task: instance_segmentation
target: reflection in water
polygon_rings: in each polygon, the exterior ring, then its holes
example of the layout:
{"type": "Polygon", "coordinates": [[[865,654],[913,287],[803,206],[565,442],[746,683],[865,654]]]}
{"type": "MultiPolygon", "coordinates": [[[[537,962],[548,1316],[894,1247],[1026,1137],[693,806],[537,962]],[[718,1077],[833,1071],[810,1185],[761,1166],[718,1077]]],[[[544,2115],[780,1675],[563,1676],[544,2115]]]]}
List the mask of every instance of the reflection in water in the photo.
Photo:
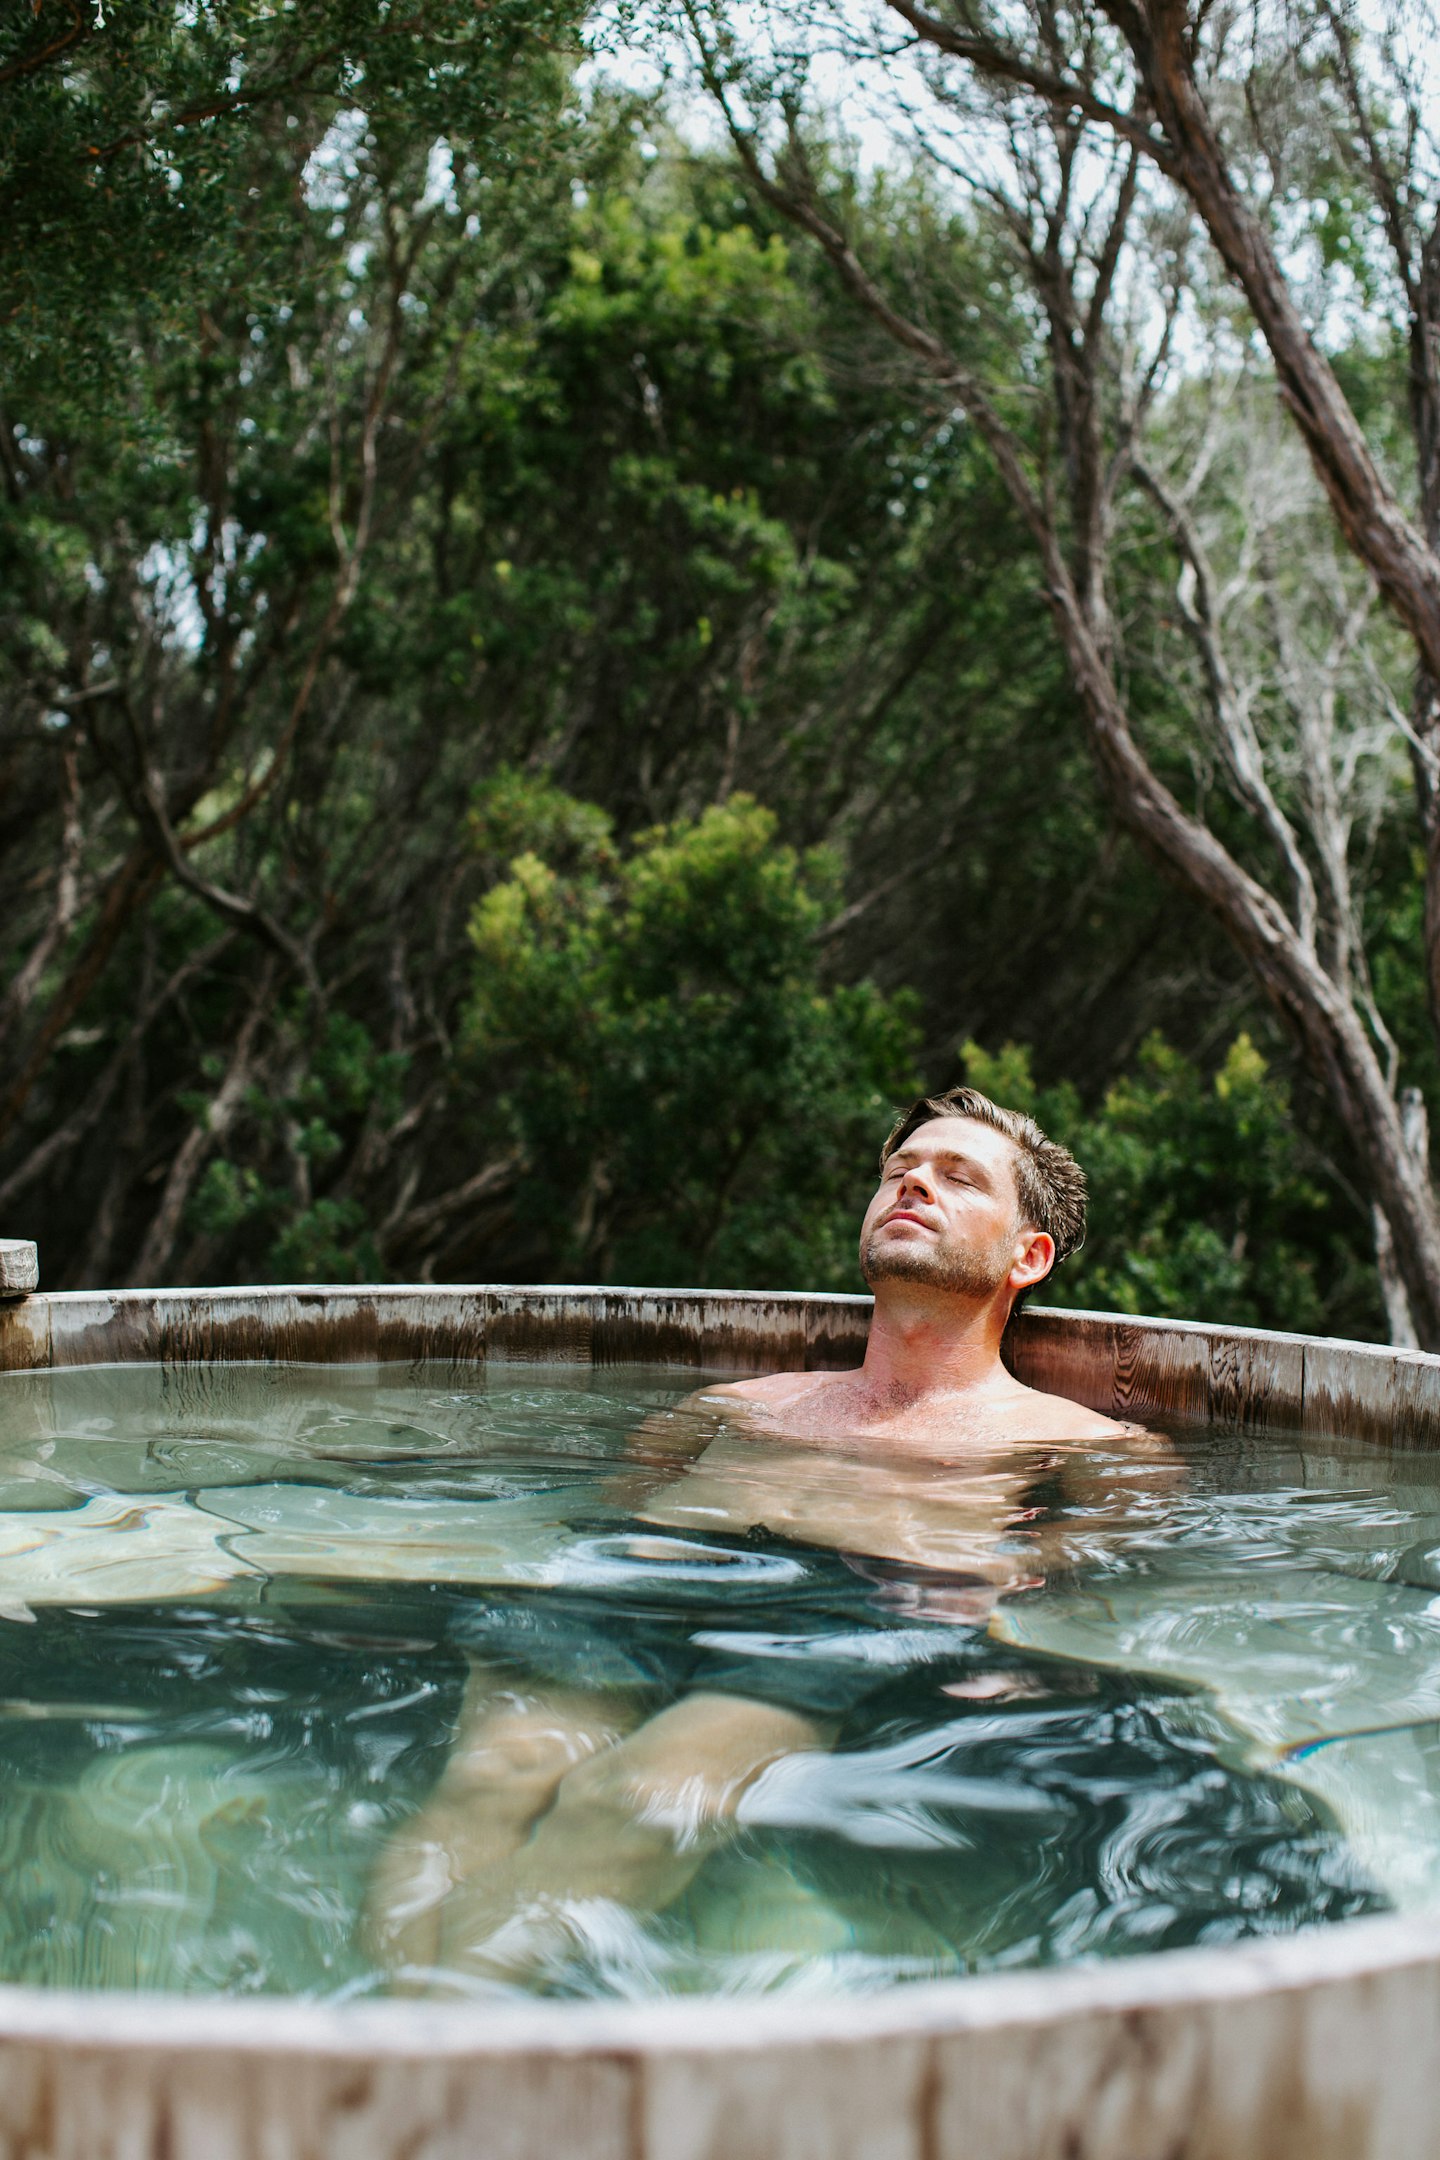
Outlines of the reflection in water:
{"type": "MultiPolygon", "coordinates": [[[[682,1375],[498,1367],[486,1372],[221,1367],[179,1376],[123,1367],[0,1380],[0,1980],[65,1985],[361,1995],[394,1985],[398,1909],[462,1912],[478,1881],[555,1841],[561,1776],[604,1761],[669,1707],[733,1701],[813,1739],[771,1748],[725,1820],[654,1898],[556,1892],[540,1948],[512,1968],[525,1985],[565,1995],[870,1988],[890,1981],[1233,1939],[1440,1895],[1440,1483],[1413,1457],[1382,1489],[1373,1453],[1202,1435],[1138,1458],[1122,1446],[920,1467],[796,1448],[663,1415],[691,1383],[682,1375]],[[497,1794],[532,1793],[507,1832],[497,1794]],[[450,1832],[415,1842],[448,1808],[450,1832]]],[[[431,1927],[428,1981],[488,1994],[508,1968],[462,1957],[431,1927]]]]}

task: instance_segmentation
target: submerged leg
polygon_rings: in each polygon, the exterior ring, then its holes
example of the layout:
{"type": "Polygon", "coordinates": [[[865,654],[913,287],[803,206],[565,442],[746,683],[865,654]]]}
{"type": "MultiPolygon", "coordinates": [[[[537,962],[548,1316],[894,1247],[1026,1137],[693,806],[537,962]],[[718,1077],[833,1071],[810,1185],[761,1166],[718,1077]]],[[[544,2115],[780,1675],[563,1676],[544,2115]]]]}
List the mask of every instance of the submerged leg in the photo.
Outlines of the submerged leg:
{"type": "Polygon", "coordinates": [[[367,1901],[366,1930],[373,1953],[391,1968],[429,1970],[442,1961],[442,1933],[447,1903],[512,1856],[553,1801],[567,1772],[620,1740],[637,1722],[641,1712],[632,1699],[538,1684],[530,1689],[477,1663],[471,1663],[454,1748],[436,1790],[421,1811],[387,1845],[376,1868],[367,1901]]]}
{"type": "Polygon", "coordinates": [[[528,1977],[574,1938],[576,1909],[598,1902],[636,1914],[659,1912],[683,1892],[731,1823],[742,1795],[764,1769],[784,1756],[829,1745],[825,1728],[796,1713],[758,1700],[700,1692],[664,1710],[617,1743],[589,1755],[561,1778],[551,1807],[509,1857],[456,1885],[440,1908],[437,1964],[448,1970],[515,1983],[528,1977]]]}

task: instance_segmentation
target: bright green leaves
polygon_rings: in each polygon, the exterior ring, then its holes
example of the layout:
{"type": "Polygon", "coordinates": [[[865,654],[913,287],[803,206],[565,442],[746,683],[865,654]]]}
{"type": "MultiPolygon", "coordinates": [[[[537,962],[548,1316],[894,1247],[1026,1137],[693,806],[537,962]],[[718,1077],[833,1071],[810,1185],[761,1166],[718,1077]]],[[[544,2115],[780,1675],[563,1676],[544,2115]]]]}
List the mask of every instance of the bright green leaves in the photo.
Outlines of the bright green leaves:
{"type": "Polygon", "coordinates": [[[1046,1303],[1324,1332],[1347,1320],[1364,1290],[1333,1205],[1333,1179],[1294,1123],[1287,1090],[1246,1033],[1239,1034],[1213,1075],[1155,1034],[1143,1043],[1133,1071],[1110,1087],[1097,1111],[1086,1114],[1072,1088],[1037,1088],[1026,1051],[1012,1043],[990,1056],[973,1043],[964,1046],[968,1080],[998,1099],[1030,1111],[1079,1158],[1091,1182],[1090,1229],[1085,1248],[1041,1294],[1046,1303]]]}
{"type": "MultiPolygon", "coordinates": [[[[475,908],[470,927],[477,962],[466,1030],[477,1085],[501,1088],[503,1115],[527,1165],[517,1210],[543,1233],[563,1275],[619,1280],[785,1287],[857,1287],[853,1247],[889,1105],[914,1089],[911,1004],[863,984],[828,992],[821,984],[816,936],[836,898],[834,862],[777,844],[774,816],[750,799],[737,796],[699,817],[647,831],[622,851],[594,850],[562,871],[530,848],[475,908]]],[[[554,831],[554,792],[536,790],[537,825],[554,831]]]]}
{"type": "Polygon", "coordinates": [[[468,824],[477,852],[498,871],[522,853],[533,853],[564,867],[599,869],[611,859],[611,819],[596,806],[575,801],[544,775],[531,776],[508,764],[475,790],[468,824]]]}
{"type": "Polygon", "coordinates": [[[739,321],[772,333],[797,328],[798,291],[789,278],[789,254],[781,236],[759,239],[747,223],[717,230],[707,223],[686,218],[656,226],[638,215],[632,198],[607,196],[581,221],[587,235],[569,251],[570,282],[554,303],[556,325],[605,337],[661,330],[667,341],[688,347],[693,364],[704,364],[722,387],[728,373],[727,338],[739,321]]]}

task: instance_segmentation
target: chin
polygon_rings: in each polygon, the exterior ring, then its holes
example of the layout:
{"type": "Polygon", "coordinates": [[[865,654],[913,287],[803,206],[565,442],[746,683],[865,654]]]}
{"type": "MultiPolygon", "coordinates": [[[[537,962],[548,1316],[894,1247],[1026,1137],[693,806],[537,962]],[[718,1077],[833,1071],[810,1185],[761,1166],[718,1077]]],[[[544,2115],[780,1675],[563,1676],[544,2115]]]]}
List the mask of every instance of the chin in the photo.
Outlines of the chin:
{"type": "Polygon", "coordinates": [[[909,1282],[969,1301],[982,1301],[993,1296],[1005,1281],[1005,1274],[991,1275],[974,1266],[974,1255],[957,1257],[938,1252],[931,1246],[918,1246],[896,1242],[877,1249],[872,1245],[861,1254],[861,1274],[872,1291],[885,1282],[909,1282]]]}
{"type": "Polygon", "coordinates": [[[896,1242],[887,1249],[867,1251],[861,1258],[861,1274],[871,1287],[888,1280],[903,1280],[933,1284],[942,1288],[951,1280],[950,1273],[933,1251],[896,1242]]]}

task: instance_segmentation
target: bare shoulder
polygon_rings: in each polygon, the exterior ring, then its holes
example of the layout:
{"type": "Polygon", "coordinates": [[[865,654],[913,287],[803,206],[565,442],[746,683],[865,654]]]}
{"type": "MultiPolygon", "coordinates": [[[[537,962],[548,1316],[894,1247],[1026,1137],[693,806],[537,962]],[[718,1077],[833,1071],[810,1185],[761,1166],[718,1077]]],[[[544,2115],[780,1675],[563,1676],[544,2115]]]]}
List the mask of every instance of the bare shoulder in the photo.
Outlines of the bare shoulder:
{"type": "Polygon", "coordinates": [[[1117,1420],[1087,1408],[1064,1396],[1024,1389],[1016,1421],[1023,1424],[1029,1437],[1090,1442],[1110,1440],[1123,1441],[1140,1449],[1157,1446],[1168,1449],[1168,1441],[1137,1424],[1117,1420]]]}
{"type": "Polygon", "coordinates": [[[697,1403],[736,1401],[777,1409],[788,1406],[801,1399],[824,1391],[837,1380],[852,1376],[809,1372],[786,1371],[759,1375],[749,1379],[702,1388],[691,1400],[697,1403]]]}
{"type": "Polygon", "coordinates": [[[702,1385],[686,1397],[648,1415],[630,1439],[626,1452],[634,1459],[671,1465],[694,1460],[713,1442],[729,1420],[744,1424],[743,1412],[779,1415],[821,1375],[798,1373],[762,1375],[747,1381],[702,1385]]]}

